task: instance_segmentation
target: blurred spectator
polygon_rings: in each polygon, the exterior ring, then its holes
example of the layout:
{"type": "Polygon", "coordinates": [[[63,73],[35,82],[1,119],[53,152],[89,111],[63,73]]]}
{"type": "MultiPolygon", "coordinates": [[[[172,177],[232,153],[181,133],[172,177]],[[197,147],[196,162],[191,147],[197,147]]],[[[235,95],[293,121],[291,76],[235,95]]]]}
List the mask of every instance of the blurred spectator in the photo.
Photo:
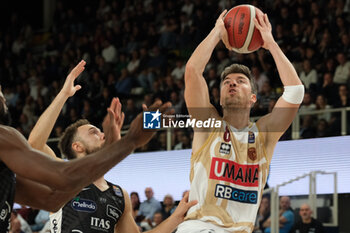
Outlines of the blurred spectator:
{"type": "Polygon", "coordinates": [[[206,76],[205,76],[208,86],[209,90],[210,90],[216,86],[220,86],[220,80],[219,75],[218,75],[215,67],[210,67],[212,68],[209,68],[206,76]]]}
{"type": "Polygon", "coordinates": [[[156,200],[153,196],[154,195],[153,190],[152,188],[148,187],[145,190],[145,196],[148,199],[141,203],[138,215],[142,215],[144,216],[146,221],[149,220],[153,220],[154,213],[161,210],[161,206],[160,202],[156,200]]]}
{"type": "Polygon", "coordinates": [[[178,139],[178,143],[174,146],[174,150],[191,149],[191,139],[187,136],[183,130],[180,130],[176,135],[178,139]]]}
{"type": "Polygon", "coordinates": [[[107,63],[115,63],[117,58],[117,51],[115,47],[107,40],[105,40],[105,42],[103,44],[102,56],[107,63]]]}
{"type": "Polygon", "coordinates": [[[43,228],[47,221],[49,221],[49,212],[44,210],[39,210],[39,212],[35,218],[35,224],[31,225],[30,226],[33,232],[34,231],[39,231],[43,228]]]}
{"type": "Polygon", "coordinates": [[[176,208],[173,197],[169,194],[166,194],[163,200],[163,206],[161,210],[162,220],[164,220],[170,216],[175,210],[176,208]]]}
{"type": "Polygon", "coordinates": [[[339,85],[338,90],[338,96],[337,100],[334,105],[334,107],[338,108],[341,107],[349,107],[350,105],[350,98],[348,90],[348,87],[346,85],[342,84],[343,85],[339,85]]]}
{"type": "Polygon", "coordinates": [[[125,119],[124,124],[126,125],[130,124],[133,119],[137,116],[140,111],[136,108],[133,98],[132,100],[131,98],[127,100],[126,107],[124,113],[125,111],[125,119]]]}
{"type": "Polygon", "coordinates": [[[9,233],[23,233],[23,231],[21,229],[21,224],[19,220],[18,219],[16,214],[12,212],[11,214],[10,225],[10,229],[9,233]]]}
{"type": "Polygon", "coordinates": [[[189,16],[191,16],[193,12],[194,6],[194,4],[189,0],[185,0],[183,5],[181,9],[181,12],[183,12],[187,14],[189,16]]]}
{"type": "Polygon", "coordinates": [[[268,111],[269,105],[271,100],[277,99],[277,96],[275,92],[268,81],[264,83],[262,87],[262,91],[258,95],[258,99],[257,103],[259,115],[262,115],[268,113],[268,111]]]}
{"type": "Polygon", "coordinates": [[[333,81],[333,75],[330,73],[328,72],[324,74],[323,78],[323,82],[321,90],[317,93],[324,95],[324,96],[327,100],[330,105],[333,105],[337,99],[337,86],[333,81]]]}
{"type": "Polygon", "coordinates": [[[302,119],[302,124],[300,128],[300,138],[304,139],[308,138],[312,138],[315,137],[316,134],[315,129],[313,125],[314,120],[312,115],[305,115],[302,119]]]}
{"type": "Polygon", "coordinates": [[[218,61],[217,70],[217,75],[220,76],[223,71],[230,63],[230,61],[227,56],[227,51],[224,49],[219,49],[216,53],[216,57],[218,61]]]}
{"type": "MultiPolygon", "coordinates": [[[[280,205],[279,222],[280,226],[279,231],[281,233],[289,233],[294,223],[294,214],[290,207],[290,198],[286,196],[282,196],[280,199],[280,205]]],[[[270,224],[271,226],[271,220],[270,218],[263,223],[263,227],[266,227],[264,232],[266,233],[270,233],[271,231],[270,224]]]]}
{"type": "Polygon", "coordinates": [[[182,79],[184,78],[185,68],[184,62],[180,59],[179,58],[176,62],[176,67],[172,70],[171,75],[173,77],[176,79],[182,79]]]}
{"type": "Polygon", "coordinates": [[[134,74],[138,70],[140,63],[139,55],[137,50],[134,50],[132,53],[132,57],[127,66],[127,69],[130,74],[134,74]]]}
{"type": "Polygon", "coordinates": [[[115,85],[115,89],[118,95],[124,96],[125,97],[129,95],[132,87],[132,78],[130,77],[128,72],[126,68],[123,68],[121,71],[121,75],[115,85]]]}
{"type": "Polygon", "coordinates": [[[324,119],[320,119],[317,124],[316,131],[316,137],[326,137],[330,136],[329,130],[329,126],[328,122],[324,119]]]}
{"type": "Polygon", "coordinates": [[[300,207],[299,214],[301,218],[301,221],[295,223],[293,227],[290,232],[291,233],[311,233],[309,232],[316,233],[324,233],[326,232],[321,222],[320,222],[312,217],[312,211],[309,205],[307,204],[302,204],[300,207]]]}
{"type": "Polygon", "coordinates": [[[316,109],[316,105],[313,103],[311,95],[309,92],[305,92],[302,104],[301,103],[300,110],[298,111],[303,112],[305,112],[314,110],[316,109]]]}
{"type": "Polygon", "coordinates": [[[164,218],[161,212],[156,212],[153,217],[152,228],[154,228],[158,226],[162,221],[163,223],[164,218]]]}
{"type": "Polygon", "coordinates": [[[19,221],[21,225],[21,232],[26,233],[32,233],[32,232],[31,228],[26,220],[19,214],[17,214],[17,218],[19,221]]]}
{"type": "Polygon", "coordinates": [[[344,84],[348,81],[350,73],[350,61],[347,61],[345,54],[343,52],[339,52],[337,55],[337,60],[339,64],[336,68],[334,75],[334,83],[339,84],[344,84]]]}
{"type": "MultiPolygon", "coordinates": [[[[316,99],[316,110],[326,110],[331,108],[330,105],[328,105],[326,100],[324,96],[322,95],[318,95],[316,99]]],[[[323,113],[318,114],[318,119],[326,119],[324,120],[329,121],[331,117],[331,113],[327,112],[323,113]]]]}
{"type": "Polygon", "coordinates": [[[172,103],[172,107],[175,111],[175,114],[179,114],[183,113],[184,109],[184,103],[182,98],[180,98],[177,91],[172,91],[170,95],[170,102],[172,103]]]}
{"type": "Polygon", "coordinates": [[[269,81],[268,77],[263,73],[262,74],[261,69],[260,67],[255,65],[251,68],[252,74],[253,77],[257,86],[258,93],[261,93],[264,83],[269,81]]]}
{"type": "Polygon", "coordinates": [[[312,69],[311,64],[309,60],[304,60],[303,63],[303,69],[301,73],[300,74],[300,78],[304,85],[307,90],[311,88],[314,89],[316,89],[317,79],[317,73],[315,69],[312,69]]]}
{"type": "Polygon", "coordinates": [[[210,97],[210,101],[213,106],[217,109],[218,109],[219,114],[221,112],[220,97],[220,91],[218,87],[213,87],[211,90],[210,97]]]}
{"type": "Polygon", "coordinates": [[[259,229],[262,231],[260,232],[264,232],[265,228],[266,227],[263,227],[264,224],[270,216],[270,200],[268,196],[263,196],[261,200],[260,206],[258,212],[257,218],[259,229]]]}
{"type": "Polygon", "coordinates": [[[141,203],[140,202],[139,196],[137,192],[131,192],[130,195],[131,202],[133,211],[132,212],[134,219],[135,219],[138,214],[138,213],[140,206],[141,203]]]}
{"type": "Polygon", "coordinates": [[[137,77],[138,82],[140,86],[144,88],[148,93],[152,87],[155,80],[155,76],[152,69],[150,68],[146,68],[142,70],[141,70],[137,77]]]}

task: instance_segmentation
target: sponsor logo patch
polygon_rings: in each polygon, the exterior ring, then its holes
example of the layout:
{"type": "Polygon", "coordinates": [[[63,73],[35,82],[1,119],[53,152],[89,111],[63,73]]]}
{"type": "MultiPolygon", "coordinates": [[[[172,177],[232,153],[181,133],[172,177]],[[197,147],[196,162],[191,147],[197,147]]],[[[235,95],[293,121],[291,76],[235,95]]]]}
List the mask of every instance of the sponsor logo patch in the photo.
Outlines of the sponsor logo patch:
{"type": "Polygon", "coordinates": [[[249,131],[248,134],[248,143],[255,143],[255,134],[251,131],[249,131]]]}
{"type": "Polygon", "coordinates": [[[95,217],[91,217],[91,222],[90,224],[92,229],[95,229],[99,231],[103,231],[108,232],[109,228],[110,230],[111,224],[109,220],[107,220],[100,218],[95,217]]]}
{"type": "Polygon", "coordinates": [[[226,125],[225,132],[223,138],[225,142],[230,142],[231,138],[230,140],[230,132],[227,126],[226,125]]]}
{"type": "Polygon", "coordinates": [[[77,197],[71,201],[71,206],[74,210],[82,212],[85,212],[92,213],[96,211],[97,207],[96,203],[94,201],[86,199],[84,199],[77,197]]]}
{"type": "Polygon", "coordinates": [[[108,204],[107,207],[107,214],[106,212],[107,216],[108,216],[115,220],[116,220],[120,217],[121,213],[121,211],[117,208],[113,206],[108,204]]]}
{"type": "Polygon", "coordinates": [[[116,196],[121,197],[123,196],[122,191],[119,187],[115,186],[113,186],[114,194],[115,192],[116,196]]]}
{"type": "Polygon", "coordinates": [[[213,157],[211,163],[210,174],[209,178],[211,179],[224,181],[243,186],[250,187],[258,187],[259,173],[259,164],[249,165],[244,165],[225,159],[213,157]]]}
{"type": "Polygon", "coordinates": [[[230,154],[231,146],[230,144],[225,143],[221,143],[219,152],[225,154],[230,154]]]}
{"type": "Polygon", "coordinates": [[[248,155],[249,159],[253,160],[253,161],[257,159],[256,149],[253,147],[252,148],[248,148],[248,155]]]}
{"type": "Polygon", "coordinates": [[[225,185],[217,184],[215,190],[215,197],[239,202],[249,204],[256,204],[257,202],[258,197],[258,193],[257,191],[243,190],[239,189],[229,186],[225,185]]]}

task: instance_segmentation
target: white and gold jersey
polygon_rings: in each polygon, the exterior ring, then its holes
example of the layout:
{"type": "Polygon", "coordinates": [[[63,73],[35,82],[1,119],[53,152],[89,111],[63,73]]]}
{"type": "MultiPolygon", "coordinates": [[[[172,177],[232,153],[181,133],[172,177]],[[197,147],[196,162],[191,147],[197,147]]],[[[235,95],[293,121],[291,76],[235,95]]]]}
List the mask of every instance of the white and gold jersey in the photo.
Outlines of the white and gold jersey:
{"type": "Polygon", "coordinates": [[[255,123],[250,123],[248,127],[238,130],[223,121],[222,127],[211,132],[208,138],[204,144],[196,153],[192,155],[190,179],[191,183],[190,194],[190,200],[198,200],[198,204],[191,208],[186,216],[186,220],[199,220],[212,223],[223,228],[231,232],[252,232],[254,225],[262,194],[268,176],[269,168],[269,164],[265,150],[264,141],[255,123]]]}

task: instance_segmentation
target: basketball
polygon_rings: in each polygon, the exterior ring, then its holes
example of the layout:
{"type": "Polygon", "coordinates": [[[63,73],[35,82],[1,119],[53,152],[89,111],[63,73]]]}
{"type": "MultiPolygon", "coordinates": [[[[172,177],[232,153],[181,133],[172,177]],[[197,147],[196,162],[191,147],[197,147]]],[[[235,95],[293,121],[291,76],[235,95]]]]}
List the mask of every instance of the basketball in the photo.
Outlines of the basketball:
{"type": "Polygon", "coordinates": [[[251,5],[240,5],[233,8],[228,11],[224,18],[224,24],[227,31],[228,35],[229,42],[235,52],[242,53],[250,53],[255,51],[259,49],[263,45],[263,41],[259,30],[255,27],[253,19],[258,15],[263,15],[263,12],[259,9],[251,5]]]}

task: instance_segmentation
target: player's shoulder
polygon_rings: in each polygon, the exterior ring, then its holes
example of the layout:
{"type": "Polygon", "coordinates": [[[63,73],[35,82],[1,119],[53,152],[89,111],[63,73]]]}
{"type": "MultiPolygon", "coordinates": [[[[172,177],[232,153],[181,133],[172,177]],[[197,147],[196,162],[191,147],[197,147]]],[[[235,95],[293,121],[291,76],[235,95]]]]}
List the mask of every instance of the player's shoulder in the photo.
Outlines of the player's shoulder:
{"type": "Polygon", "coordinates": [[[116,196],[123,198],[123,196],[128,195],[126,191],[120,186],[116,184],[112,183],[108,181],[106,181],[110,188],[112,188],[113,191],[116,196]]]}
{"type": "Polygon", "coordinates": [[[7,126],[3,125],[0,125],[0,143],[5,145],[6,144],[10,143],[11,144],[19,144],[24,141],[25,141],[25,139],[21,133],[12,127],[7,126]]]}

